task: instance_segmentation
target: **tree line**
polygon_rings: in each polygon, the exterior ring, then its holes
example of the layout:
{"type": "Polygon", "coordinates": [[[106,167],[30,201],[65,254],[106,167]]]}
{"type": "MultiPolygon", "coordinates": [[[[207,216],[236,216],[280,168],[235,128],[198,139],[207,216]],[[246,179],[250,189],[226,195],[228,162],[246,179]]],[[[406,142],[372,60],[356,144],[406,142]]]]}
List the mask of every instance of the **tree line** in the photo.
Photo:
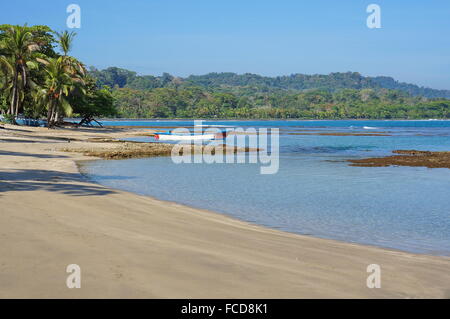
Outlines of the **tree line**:
{"type": "Polygon", "coordinates": [[[315,90],[299,93],[247,93],[235,94],[227,92],[221,92],[209,91],[199,87],[172,88],[168,87],[148,90],[140,90],[128,88],[115,88],[112,92],[119,117],[128,118],[202,118],[289,119],[399,119],[450,118],[450,100],[442,99],[428,99],[420,97],[412,97],[401,91],[383,89],[379,90],[369,89],[358,90],[354,89],[345,89],[331,93],[323,90],[315,90]]]}
{"type": "Polygon", "coordinates": [[[390,77],[383,76],[371,77],[366,77],[356,72],[332,73],[325,75],[317,74],[313,75],[295,74],[287,76],[267,77],[255,74],[217,73],[211,73],[203,75],[192,75],[185,78],[175,77],[165,72],[161,77],[147,75],[139,75],[135,72],[115,67],[111,67],[104,70],[91,68],[90,72],[97,80],[100,85],[107,85],[111,87],[126,87],[134,89],[150,89],[173,86],[173,80],[178,87],[198,86],[207,89],[234,92],[245,88],[260,92],[281,92],[285,91],[298,92],[312,89],[333,92],[344,89],[386,89],[403,91],[412,96],[421,96],[429,98],[450,98],[450,90],[439,90],[422,87],[412,84],[400,82],[390,77]]]}
{"type": "Polygon", "coordinates": [[[52,30],[47,26],[26,26],[0,25],[0,112],[6,120],[14,123],[19,114],[32,119],[46,119],[49,127],[64,123],[64,117],[81,117],[79,124],[88,124],[96,117],[149,118],[204,118],[317,119],[391,119],[450,118],[450,100],[443,98],[448,92],[421,88],[413,85],[400,83],[385,77],[371,78],[352,72],[310,76],[298,74],[273,78],[250,74],[239,75],[232,73],[212,73],[202,76],[176,77],[164,72],[161,76],[142,76],[132,71],[114,67],[101,70],[92,67],[88,70],[82,62],[70,55],[75,33],[66,31],[59,33],[52,30]]]}
{"type": "Polygon", "coordinates": [[[433,118],[449,118],[450,100],[443,98],[429,98],[422,96],[416,96],[405,90],[395,90],[377,85],[373,88],[364,88],[370,81],[356,73],[347,73],[331,74],[328,78],[311,76],[306,89],[301,89],[277,82],[277,86],[271,82],[274,78],[266,78],[256,75],[237,75],[233,73],[213,73],[203,76],[191,76],[184,79],[165,73],[160,76],[140,76],[135,72],[114,67],[103,70],[91,68],[90,73],[97,81],[97,85],[106,85],[111,87],[118,116],[126,118],[251,118],[268,119],[272,118],[285,119],[293,118],[306,119],[410,119],[433,118]],[[262,80],[265,85],[260,85],[262,80]]]}

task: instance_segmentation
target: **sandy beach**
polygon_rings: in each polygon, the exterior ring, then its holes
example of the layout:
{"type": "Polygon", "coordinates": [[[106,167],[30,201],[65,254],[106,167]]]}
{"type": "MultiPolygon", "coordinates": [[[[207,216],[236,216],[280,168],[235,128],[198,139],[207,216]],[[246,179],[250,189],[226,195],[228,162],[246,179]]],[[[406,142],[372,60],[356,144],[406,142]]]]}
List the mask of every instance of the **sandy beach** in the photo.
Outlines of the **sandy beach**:
{"type": "Polygon", "coordinates": [[[122,143],[98,141],[136,135],[136,131],[120,129],[54,129],[5,126],[0,132],[0,298],[345,298],[450,298],[450,258],[415,254],[286,233],[242,222],[217,213],[205,211],[105,187],[87,182],[78,170],[77,161],[97,159],[83,154],[83,150],[113,149],[122,143]],[[66,285],[66,267],[70,264],[79,264],[82,272],[82,289],[68,289],[66,285]],[[367,273],[366,269],[369,264],[378,264],[381,268],[381,288],[369,289],[366,285],[367,273]]]}

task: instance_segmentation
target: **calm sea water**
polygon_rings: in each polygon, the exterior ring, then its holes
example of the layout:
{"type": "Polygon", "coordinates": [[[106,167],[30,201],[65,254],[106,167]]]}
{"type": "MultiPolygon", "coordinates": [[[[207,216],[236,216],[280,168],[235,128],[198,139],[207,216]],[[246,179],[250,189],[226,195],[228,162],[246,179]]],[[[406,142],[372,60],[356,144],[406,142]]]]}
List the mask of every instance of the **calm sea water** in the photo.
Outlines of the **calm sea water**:
{"type": "MultiPolygon", "coordinates": [[[[273,175],[259,175],[260,164],[174,164],[170,158],[154,158],[88,162],[83,169],[90,179],[104,185],[227,214],[243,220],[285,231],[415,252],[450,256],[450,169],[431,169],[419,167],[352,167],[344,160],[367,157],[389,155],[392,150],[403,149],[450,151],[450,121],[206,121],[210,125],[228,125],[242,127],[280,127],[280,171],[273,175]],[[341,136],[295,135],[290,134],[315,131],[367,133],[381,132],[391,136],[341,136]]],[[[193,125],[193,121],[110,121],[103,124],[111,125],[172,127],[193,125]]],[[[149,138],[136,138],[140,141],[153,141],[149,138]]]]}

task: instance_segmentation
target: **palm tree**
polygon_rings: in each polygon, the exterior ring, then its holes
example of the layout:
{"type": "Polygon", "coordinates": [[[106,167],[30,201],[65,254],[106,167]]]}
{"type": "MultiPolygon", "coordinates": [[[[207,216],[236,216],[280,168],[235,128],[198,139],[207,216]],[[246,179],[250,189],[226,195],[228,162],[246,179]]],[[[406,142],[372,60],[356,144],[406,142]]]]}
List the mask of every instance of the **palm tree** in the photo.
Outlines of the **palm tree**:
{"type": "MultiPolygon", "coordinates": [[[[12,75],[14,72],[14,64],[11,58],[10,58],[0,55],[0,92],[2,97],[7,100],[11,100],[10,99],[12,92],[12,75]]],[[[6,110],[2,110],[2,112],[7,110],[5,109],[6,110]]]]}
{"type": "Polygon", "coordinates": [[[1,51],[0,61],[2,68],[8,72],[11,81],[10,94],[10,106],[7,113],[16,116],[21,108],[24,97],[24,89],[31,84],[29,76],[29,68],[35,66],[34,57],[33,52],[39,49],[39,45],[34,42],[32,33],[28,31],[26,25],[24,26],[12,26],[4,32],[0,45],[0,53],[1,51]]]}
{"type": "Polygon", "coordinates": [[[83,77],[86,75],[86,69],[83,64],[73,57],[68,55],[73,45],[73,40],[77,33],[65,31],[61,33],[55,32],[57,36],[57,42],[61,51],[63,54],[63,61],[66,66],[67,72],[73,75],[77,74],[83,77]]]}
{"type": "Polygon", "coordinates": [[[62,51],[64,56],[68,56],[68,54],[71,50],[73,42],[73,40],[76,35],[76,33],[72,31],[73,32],[68,32],[67,30],[61,33],[57,32],[55,32],[57,36],[57,41],[61,50],[62,51]]]}
{"type": "MultiPolygon", "coordinates": [[[[77,33],[73,32],[64,31],[61,33],[55,32],[57,38],[57,42],[62,53],[61,60],[65,71],[72,79],[74,82],[73,92],[75,95],[82,96],[85,92],[84,87],[85,85],[86,69],[84,65],[74,57],[68,55],[73,45],[73,40],[77,33]]],[[[56,112],[56,122],[62,121],[62,115],[64,114],[57,109],[56,112]]]]}
{"type": "Polygon", "coordinates": [[[62,56],[58,58],[51,58],[44,62],[45,66],[44,70],[46,75],[44,84],[36,91],[35,98],[36,102],[47,107],[47,122],[49,128],[53,127],[58,121],[63,114],[69,116],[72,114],[72,108],[68,100],[69,95],[75,88],[79,88],[82,92],[84,90],[82,86],[84,82],[81,76],[77,74],[72,74],[67,72],[67,66],[63,57],[62,56]]]}

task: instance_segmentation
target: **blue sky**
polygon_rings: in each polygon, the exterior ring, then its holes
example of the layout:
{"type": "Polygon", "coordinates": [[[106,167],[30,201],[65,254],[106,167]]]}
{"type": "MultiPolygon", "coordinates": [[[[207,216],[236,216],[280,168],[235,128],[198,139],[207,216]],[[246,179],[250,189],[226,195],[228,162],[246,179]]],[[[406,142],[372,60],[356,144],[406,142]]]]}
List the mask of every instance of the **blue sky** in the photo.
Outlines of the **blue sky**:
{"type": "Polygon", "coordinates": [[[160,74],[165,71],[178,76],[211,72],[248,72],[271,76],[298,73],[306,74],[354,71],[367,75],[387,75],[403,81],[441,89],[450,89],[450,0],[388,0],[384,1],[376,0],[277,0],[139,0],[117,1],[95,0],[21,0],[19,11],[17,2],[4,0],[0,7],[0,23],[17,24],[46,24],[57,30],[66,30],[66,7],[73,2],[81,6],[81,29],[75,30],[78,34],[72,54],[87,64],[102,68],[113,66],[128,68],[142,74],[160,74]],[[366,8],[371,2],[381,6],[381,29],[369,29],[366,25],[366,8]]]}

